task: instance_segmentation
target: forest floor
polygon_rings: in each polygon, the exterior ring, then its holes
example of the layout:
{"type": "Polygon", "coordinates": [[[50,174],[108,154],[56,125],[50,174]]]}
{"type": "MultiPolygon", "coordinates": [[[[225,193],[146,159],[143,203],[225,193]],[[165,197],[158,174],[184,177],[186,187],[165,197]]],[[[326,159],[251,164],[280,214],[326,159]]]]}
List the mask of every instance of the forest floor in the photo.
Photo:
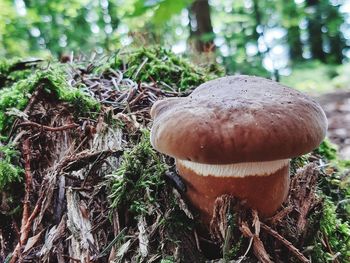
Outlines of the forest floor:
{"type": "MultiPolygon", "coordinates": [[[[173,160],[153,151],[149,138],[150,119],[149,112],[152,104],[160,98],[185,96],[201,83],[220,76],[215,67],[209,70],[197,67],[163,49],[139,49],[129,53],[121,53],[111,59],[107,58],[79,60],[68,63],[25,62],[5,63],[0,70],[0,134],[0,214],[0,262],[159,262],[163,263],[184,262],[205,262],[205,260],[249,262],[297,262],[310,263],[339,262],[350,263],[350,228],[348,224],[350,213],[349,171],[345,163],[341,163],[333,146],[326,139],[313,153],[291,160],[291,185],[288,197],[278,213],[271,218],[260,218],[254,210],[242,207],[240,201],[226,195],[218,198],[209,234],[199,232],[200,223],[186,201],[186,187],[176,172],[173,160]]],[[[345,136],[350,128],[350,89],[347,93],[331,94],[318,97],[329,118],[329,137],[340,144],[342,153],[350,143],[345,136]],[[335,135],[337,129],[345,129],[341,138],[335,135]]]]}
{"type": "Polygon", "coordinates": [[[321,95],[318,99],[326,113],[328,120],[328,136],[332,142],[339,146],[339,154],[342,159],[350,159],[350,89],[345,90],[341,90],[321,95]]]}

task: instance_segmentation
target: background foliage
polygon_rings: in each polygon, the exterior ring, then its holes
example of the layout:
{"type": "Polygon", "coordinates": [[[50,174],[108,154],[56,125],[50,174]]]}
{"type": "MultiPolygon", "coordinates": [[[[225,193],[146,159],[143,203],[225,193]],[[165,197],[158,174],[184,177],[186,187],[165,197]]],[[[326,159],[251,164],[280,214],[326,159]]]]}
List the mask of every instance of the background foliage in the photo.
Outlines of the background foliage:
{"type": "MultiPolygon", "coordinates": [[[[184,53],[198,62],[216,61],[222,64],[229,74],[237,72],[273,77],[293,84],[301,71],[319,69],[319,75],[323,75],[326,63],[332,70],[331,79],[344,73],[336,66],[346,62],[350,54],[349,48],[350,36],[350,0],[297,0],[293,1],[271,0],[229,0],[225,1],[213,0],[133,0],[129,1],[113,0],[1,0],[0,5],[0,53],[1,57],[28,56],[43,56],[63,58],[93,51],[98,53],[115,51],[124,46],[144,46],[157,43],[178,53],[184,53]],[[290,75],[295,67],[296,77],[292,76],[292,80],[282,78],[290,75]],[[313,61],[305,65],[304,61],[313,61]],[[204,54],[205,59],[197,53],[204,54]]],[[[317,73],[312,85],[306,84],[301,88],[318,89],[319,83],[324,83],[324,76],[320,82],[317,73]]],[[[329,87],[346,87],[346,81],[343,81],[329,87]]],[[[321,91],[328,90],[320,86],[321,91]]],[[[307,78],[311,75],[306,72],[307,78]]]]}

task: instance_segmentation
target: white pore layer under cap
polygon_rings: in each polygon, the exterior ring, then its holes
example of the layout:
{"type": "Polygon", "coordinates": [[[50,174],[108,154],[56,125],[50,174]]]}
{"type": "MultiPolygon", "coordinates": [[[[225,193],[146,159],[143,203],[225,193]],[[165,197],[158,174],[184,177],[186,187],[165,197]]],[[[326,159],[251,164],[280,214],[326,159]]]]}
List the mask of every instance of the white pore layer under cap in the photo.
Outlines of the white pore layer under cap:
{"type": "Polygon", "coordinates": [[[196,174],[204,176],[227,177],[235,177],[258,176],[267,176],[288,165],[290,159],[285,159],[272,161],[258,162],[250,162],[229,164],[221,165],[205,164],[193,162],[190,161],[177,159],[177,163],[195,172],[196,174]]]}

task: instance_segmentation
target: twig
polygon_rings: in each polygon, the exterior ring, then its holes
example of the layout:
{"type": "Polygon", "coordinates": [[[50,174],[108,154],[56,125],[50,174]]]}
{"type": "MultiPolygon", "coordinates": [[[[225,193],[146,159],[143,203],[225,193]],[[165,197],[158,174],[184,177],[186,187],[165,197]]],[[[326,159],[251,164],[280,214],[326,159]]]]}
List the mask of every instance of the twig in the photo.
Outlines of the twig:
{"type": "Polygon", "coordinates": [[[267,252],[262,241],[261,240],[259,236],[260,234],[260,222],[257,211],[255,210],[251,210],[252,216],[252,225],[254,228],[254,235],[249,226],[247,221],[240,221],[239,225],[239,229],[243,235],[243,236],[248,237],[252,239],[253,250],[254,254],[259,261],[263,263],[272,263],[270,256],[267,252]]]}
{"type": "Polygon", "coordinates": [[[5,246],[5,242],[3,236],[2,229],[0,229],[0,256],[3,258],[5,258],[5,251],[6,247],[5,246]]]}
{"type": "Polygon", "coordinates": [[[269,234],[274,237],[287,247],[289,251],[291,251],[301,262],[306,263],[310,263],[310,261],[290,242],[283,237],[277,232],[265,224],[261,222],[260,221],[260,225],[262,229],[263,229],[269,234]]]}
{"type": "Polygon", "coordinates": [[[247,249],[243,256],[241,256],[241,258],[235,263],[239,263],[242,262],[242,259],[243,261],[249,252],[251,248],[253,242],[253,238],[250,238],[249,244],[247,249]]]}
{"type": "Polygon", "coordinates": [[[24,199],[23,212],[21,226],[21,233],[23,232],[23,228],[28,220],[29,214],[29,199],[31,190],[32,182],[32,177],[30,165],[30,139],[28,138],[24,140],[23,147],[23,153],[25,164],[25,195],[24,199]]]}
{"type": "Polygon", "coordinates": [[[17,125],[17,127],[23,127],[27,126],[34,127],[48,131],[53,132],[62,131],[79,127],[79,125],[75,123],[65,125],[57,127],[52,127],[44,125],[39,124],[34,122],[28,121],[24,122],[23,122],[17,125]]]}
{"type": "Polygon", "coordinates": [[[156,88],[159,88],[157,84],[157,83],[152,76],[149,76],[149,77],[153,83],[156,88]]]}
{"type": "MultiPolygon", "coordinates": [[[[22,112],[25,114],[29,113],[32,108],[37,101],[39,96],[42,91],[44,87],[44,85],[43,84],[39,84],[34,93],[33,92],[26,107],[24,111],[22,112]]],[[[9,136],[7,137],[11,138],[15,131],[18,123],[19,121],[19,119],[16,119],[13,124],[9,133],[9,136]]]]}
{"type": "Polygon", "coordinates": [[[271,225],[275,225],[276,223],[281,221],[284,218],[291,212],[292,212],[294,208],[292,207],[294,206],[289,205],[289,206],[283,209],[277,213],[277,214],[270,218],[269,219],[271,225]]]}
{"type": "Polygon", "coordinates": [[[239,228],[243,236],[253,239],[253,248],[254,254],[259,261],[263,263],[272,263],[272,260],[271,262],[270,257],[265,248],[257,233],[252,233],[247,222],[243,221],[240,225],[239,228]]]}
{"type": "Polygon", "coordinates": [[[25,245],[29,237],[29,234],[32,223],[35,218],[39,213],[42,205],[42,202],[45,196],[45,191],[42,191],[33,211],[29,217],[29,203],[30,191],[32,182],[32,178],[30,168],[30,143],[29,138],[24,141],[23,147],[23,151],[25,162],[25,176],[26,180],[24,204],[22,218],[21,228],[19,241],[16,246],[12,254],[11,258],[10,263],[15,263],[20,255],[21,246],[25,245]]]}
{"type": "Polygon", "coordinates": [[[76,170],[80,169],[94,162],[99,159],[99,158],[104,159],[113,154],[113,151],[109,150],[104,150],[106,151],[91,152],[87,151],[83,151],[77,154],[70,155],[64,158],[60,163],[57,168],[57,171],[60,172],[63,170],[65,172],[76,170]]]}
{"type": "Polygon", "coordinates": [[[298,237],[304,232],[307,225],[307,217],[309,213],[321,200],[315,195],[316,191],[317,180],[320,174],[316,163],[310,163],[302,169],[298,170],[295,179],[291,183],[291,188],[290,195],[293,201],[293,204],[299,215],[297,219],[296,230],[298,237]]]}
{"type": "Polygon", "coordinates": [[[31,215],[26,223],[23,228],[23,231],[21,231],[21,235],[20,239],[15,248],[11,258],[10,263],[16,263],[17,260],[19,256],[22,245],[24,246],[26,243],[29,237],[29,234],[30,228],[35,217],[39,214],[42,204],[42,202],[45,196],[45,194],[41,194],[40,198],[39,198],[35,207],[31,215]]]}
{"type": "Polygon", "coordinates": [[[97,255],[96,259],[100,258],[106,255],[118,241],[122,238],[125,233],[127,229],[127,227],[123,228],[115,238],[101,251],[99,255],[97,255]]]}
{"type": "Polygon", "coordinates": [[[27,114],[31,111],[33,107],[36,103],[39,98],[40,98],[40,94],[43,90],[45,86],[44,83],[40,83],[36,89],[34,93],[33,92],[28,103],[24,111],[25,114],[27,114]]]}
{"type": "Polygon", "coordinates": [[[134,78],[135,80],[141,70],[144,66],[148,60],[148,57],[146,57],[140,65],[134,75],[134,78]]]}
{"type": "Polygon", "coordinates": [[[201,251],[202,253],[201,247],[200,249],[200,244],[197,231],[195,229],[194,231],[194,237],[195,239],[196,247],[200,253],[201,251]]]}
{"type": "Polygon", "coordinates": [[[326,234],[324,233],[322,233],[322,237],[323,237],[324,244],[328,250],[328,251],[332,256],[332,260],[333,258],[332,262],[336,263],[340,263],[338,259],[337,258],[337,254],[335,254],[330,245],[326,234]]]}

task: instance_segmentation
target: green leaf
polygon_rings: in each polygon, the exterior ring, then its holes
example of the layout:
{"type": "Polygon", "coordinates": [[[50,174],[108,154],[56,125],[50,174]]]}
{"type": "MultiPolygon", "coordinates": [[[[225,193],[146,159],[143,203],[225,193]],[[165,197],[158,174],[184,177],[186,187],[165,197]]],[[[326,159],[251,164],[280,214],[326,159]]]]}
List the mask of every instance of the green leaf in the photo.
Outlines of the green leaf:
{"type": "Polygon", "coordinates": [[[134,5],[134,12],[130,14],[126,15],[126,17],[137,17],[141,16],[149,10],[154,8],[159,5],[159,1],[153,1],[137,0],[134,5]]]}
{"type": "Polygon", "coordinates": [[[193,2],[193,0],[176,0],[178,1],[170,0],[164,0],[159,3],[159,7],[155,10],[155,13],[153,18],[153,22],[157,25],[161,24],[165,22],[174,15],[179,13],[193,2]]]}

